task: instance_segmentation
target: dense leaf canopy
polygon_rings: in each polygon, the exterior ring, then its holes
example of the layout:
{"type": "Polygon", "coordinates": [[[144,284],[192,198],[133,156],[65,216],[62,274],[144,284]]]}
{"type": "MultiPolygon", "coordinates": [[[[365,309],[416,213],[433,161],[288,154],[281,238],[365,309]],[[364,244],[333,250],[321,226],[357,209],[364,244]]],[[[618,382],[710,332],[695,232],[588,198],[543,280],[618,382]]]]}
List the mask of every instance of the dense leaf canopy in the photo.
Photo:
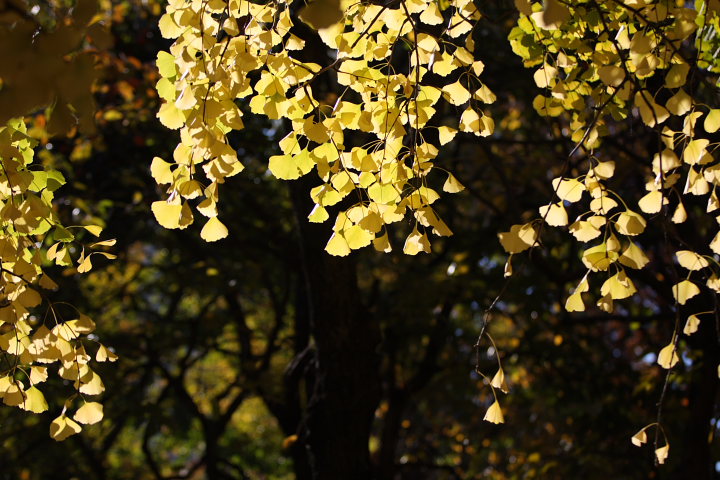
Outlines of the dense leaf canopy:
{"type": "Polygon", "coordinates": [[[0,1],[0,208],[2,212],[0,298],[0,388],[4,475],[9,478],[410,479],[503,478],[717,478],[716,405],[720,356],[717,168],[720,3],[714,1],[614,0],[496,2],[405,0],[383,2],[202,0],[38,2],[0,1]]]}

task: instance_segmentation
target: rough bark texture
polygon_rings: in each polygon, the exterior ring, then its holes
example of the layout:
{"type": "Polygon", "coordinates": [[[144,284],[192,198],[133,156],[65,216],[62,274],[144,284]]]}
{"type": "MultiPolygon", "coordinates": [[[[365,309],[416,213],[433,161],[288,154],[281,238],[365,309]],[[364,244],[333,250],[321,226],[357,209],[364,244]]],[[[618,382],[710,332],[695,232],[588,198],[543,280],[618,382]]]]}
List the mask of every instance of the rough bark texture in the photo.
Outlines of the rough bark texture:
{"type": "Polygon", "coordinates": [[[323,251],[330,233],[328,226],[309,224],[306,219],[312,206],[307,194],[311,186],[307,180],[302,179],[290,185],[291,194],[300,232],[303,268],[307,288],[312,334],[315,350],[315,385],[309,402],[306,420],[306,440],[314,480],[368,480],[373,478],[368,447],[372,421],[380,398],[379,358],[377,350],[380,342],[380,331],[377,322],[364,310],[358,291],[356,266],[352,256],[343,258],[330,256],[323,251]]]}
{"type": "MultiPolygon", "coordinates": [[[[711,430],[714,426],[710,423],[715,416],[715,407],[718,390],[718,365],[720,361],[720,348],[718,344],[718,336],[712,317],[705,315],[698,331],[690,337],[693,349],[702,352],[702,356],[694,361],[694,371],[690,380],[688,396],[689,403],[686,430],[681,437],[683,441],[679,449],[683,459],[678,465],[671,477],[678,480],[692,479],[697,480],[707,480],[720,478],[715,470],[715,460],[713,459],[711,430]]],[[[673,455],[672,438],[670,455],[673,455]]]]}

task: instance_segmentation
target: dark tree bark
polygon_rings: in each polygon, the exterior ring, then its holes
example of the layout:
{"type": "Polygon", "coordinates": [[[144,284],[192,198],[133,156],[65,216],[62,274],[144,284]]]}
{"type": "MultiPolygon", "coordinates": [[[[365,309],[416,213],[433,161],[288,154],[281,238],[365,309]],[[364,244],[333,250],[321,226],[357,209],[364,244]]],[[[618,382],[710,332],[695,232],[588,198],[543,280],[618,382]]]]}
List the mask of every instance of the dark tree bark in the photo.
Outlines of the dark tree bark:
{"type": "Polygon", "coordinates": [[[313,205],[307,196],[311,186],[308,178],[291,183],[290,189],[300,235],[302,268],[307,292],[312,337],[316,351],[314,370],[315,380],[305,419],[305,438],[314,480],[369,480],[373,477],[368,448],[371,426],[380,397],[379,356],[380,331],[377,322],[363,308],[358,291],[356,265],[352,255],[344,258],[330,256],[323,250],[330,233],[327,225],[316,225],[307,223],[307,215],[313,205]]]}
{"type": "MultiPolygon", "coordinates": [[[[670,477],[674,479],[712,480],[720,477],[715,470],[715,459],[713,459],[711,430],[714,426],[710,423],[715,416],[715,408],[718,391],[718,366],[720,362],[720,349],[716,330],[715,319],[706,315],[701,322],[699,330],[688,339],[694,351],[701,352],[701,356],[694,360],[693,371],[690,381],[688,396],[688,417],[685,430],[681,438],[675,437],[682,442],[679,449],[681,460],[670,477]]],[[[671,438],[670,456],[673,456],[673,439],[671,438]]]]}

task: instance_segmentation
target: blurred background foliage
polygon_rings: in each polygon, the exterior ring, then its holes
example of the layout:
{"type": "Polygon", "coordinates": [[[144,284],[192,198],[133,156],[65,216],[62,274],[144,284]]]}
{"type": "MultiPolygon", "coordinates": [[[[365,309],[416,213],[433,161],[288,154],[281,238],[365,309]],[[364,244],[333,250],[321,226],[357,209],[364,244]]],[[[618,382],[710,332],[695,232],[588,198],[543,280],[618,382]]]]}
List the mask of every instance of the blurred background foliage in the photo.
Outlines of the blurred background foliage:
{"type": "MultiPolygon", "coordinates": [[[[717,373],[709,375],[707,365],[717,366],[718,346],[710,325],[702,325],[692,350],[669,383],[662,411],[672,447],[668,466],[655,467],[651,449],[632,447],[629,436],[655,418],[665,375],[654,362],[656,353],[670,338],[674,316],[670,292],[654,263],[641,272],[638,301],[624,304],[613,316],[591,309],[581,314],[567,315],[560,304],[581,274],[576,247],[558,232],[546,231],[544,247],[514,261],[515,275],[503,292],[505,258],[496,233],[531,217],[551,195],[550,184],[573,145],[563,138],[563,119],[539,118],[530,106],[536,90],[531,77],[510,50],[506,37],[516,14],[511,2],[488,2],[482,8],[486,18],[477,32],[486,80],[499,99],[492,108],[499,125],[494,136],[480,140],[460,136],[441,153],[443,161],[468,190],[441,203],[440,213],[456,235],[436,242],[434,254],[415,257],[366,251],[353,254],[357,287],[337,282],[326,295],[356,295],[368,327],[380,330],[377,368],[369,383],[378,382],[380,390],[369,446],[373,475],[380,480],[511,479],[570,479],[716,478],[717,373]],[[486,309],[503,290],[489,327],[502,359],[511,393],[501,399],[507,423],[498,426],[481,421],[493,395],[474,370],[475,362],[489,376],[495,373],[494,347],[485,340],[475,347],[486,309]]],[[[50,135],[44,113],[27,120],[42,141],[40,159],[62,170],[69,184],[59,192],[58,209],[70,225],[87,216],[106,225],[106,237],[118,238],[115,261],[104,262],[86,277],[56,270],[62,299],[97,319],[97,335],[121,357],[117,363],[103,366],[105,420],[60,444],[47,437],[48,422],[62,407],[51,402],[50,413],[33,415],[7,408],[0,409],[2,479],[311,479],[306,443],[307,413],[316,379],[313,332],[303,249],[308,248],[292,191],[304,186],[277,182],[267,171],[266,161],[283,135],[282,125],[245,116],[245,129],[232,139],[247,170],[233,179],[224,199],[229,238],[210,245],[200,240],[196,231],[167,231],[156,224],[148,206],[160,196],[148,170],[152,156],[171,157],[177,135],[157,123],[155,52],[168,46],[156,27],[165,3],[154,0],[104,0],[100,2],[103,29],[95,32],[95,132],[50,135]]],[[[642,172],[653,138],[641,136],[630,123],[607,143],[604,154],[617,162],[628,184],[642,172]]],[[[662,231],[648,231],[641,240],[651,258],[663,258],[662,231]]],[[[34,12],[45,23],[45,8],[34,12]]]]}

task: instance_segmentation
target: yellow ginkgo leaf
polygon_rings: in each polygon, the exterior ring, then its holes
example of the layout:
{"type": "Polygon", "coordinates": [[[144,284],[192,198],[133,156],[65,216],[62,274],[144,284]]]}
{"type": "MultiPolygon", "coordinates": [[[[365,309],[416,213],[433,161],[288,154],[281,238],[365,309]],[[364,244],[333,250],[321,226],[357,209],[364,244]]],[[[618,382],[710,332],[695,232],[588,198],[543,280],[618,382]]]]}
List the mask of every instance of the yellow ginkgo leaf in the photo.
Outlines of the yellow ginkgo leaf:
{"type": "Polygon", "coordinates": [[[501,408],[497,400],[488,408],[483,420],[496,424],[504,423],[504,420],[501,408]]]}
{"type": "Polygon", "coordinates": [[[553,188],[559,198],[572,203],[579,201],[582,197],[583,192],[586,190],[586,186],[576,179],[565,179],[558,177],[553,180],[552,183],[553,188]]]}
{"type": "Polygon", "coordinates": [[[48,405],[41,391],[34,386],[24,391],[25,395],[24,402],[19,405],[21,409],[35,413],[40,413],[45,411],[48,409],[48,405]]]}
{"type": "Polygon", "coordinates": [[[178,109],[174,102],[167,102],[162,105],[156,115],[157,117],[163,125],[170,129],[178,129],[184,125],[186,119],[182,111],[178,109]]]}
{"type": "Polygon", "coordinates": [[[438,128],[439,140],[441,145],[445,145],[453,140],[457,133],[456,129],[446,126],[442,126],[438,128]]]}
{"type": "Polygon", "coordinates": [[[79,433],[81,429],[80,425],[64,415],[60,415],[50,424],[50,437],[57,441],[62,441],[72,435],[79,433]]]}
{"type": "Polygon", "coordinates": [[[666,445],[655,450],[655,455],[657,459],[658,464],[664,464],[669,454],[669,444],[666,444],[666,445]]]}
{"type": "Polygon", "coordinates": [[[95,357],[97,362],[103,362],[107,361],[112,362],[116,361],[118,358],[117,354],[116,354],[103,345],[100,345],[95,357]]]}
{"type": "Polygon", "coordinates": [[[156,201],[151,204],[151,209],[158,223],[165,228],[172,229],[179,228],[179,224],[182,210],[182,204],[169,203],[165,201],[156,201]]]}
{"type": "Polygon", "coordinates": [[[652,214],[660,212],[664,203],[667,203],[667,201],[664,197],[661,190],[655,190],[650,192],[643,197],[639,200],[638,204],[640,208],[643,212],[648,214],[652,214]]]}
{"type": "Polygon", "coordinates": [[[676,284],[673,288],[673,294],[679,304],[683,305],[690,299],[699,294],[700,291],[696,284],[695,284],[689,280],[685,280],[676,284]]]}
{"type": "Polygon", "coordinates": [[[704,124],[704,129],[709,133],[714,133],[720,129],[720,109],[711,109],[705,119],[704,124]]]}
{"type": "Polygon", "coordinates": [[[339,256],[347,256],[351,251],[350,247],[344,237],[337,232],[334,232],[330,238],[325,248],[325,251],[332,255],[339,256]]]}
{"type": "Polygon", "coordinates": [[[593,271],[604,271],[608,269],[611,264],[618,260],[618,252],[608,248],[607,242],[604,243],[586,250],[583,254],[582,260],[585,265],[593,271]]]}
{"type": "Polygon", "coordinates": [[[470,100],[471,96],[470,92],[458,80],[454,83],[444,86],[442,89],[443,94],[447,101],[454,105],[459,106],[464,104],[470,100]]]}
{"type": "Polygon", "coordinates": [[[643,251],[643,250],[634,243],[630,242],[629,246],[625,249],[618,259],[620,263],[630,268],[637,269],[642,269],[650,261],[643,251]]]}
{"type": "Polygon", "coordinates": [[[621,85],[625,77],[625,73],[623,69],[615,65],[607,65],[599,68],[598,70],[598,74],[602,82],[606,85],[616,87],[621,85]]]}
{"type": "Polygon", "coordinates": [[[425,9],[421,14],[419,18],[422,23],[429,25],[437,25],[442,24],[444,20],[442,14],[439,9],[435,2],[430,2],[425,9]]]}
{"type": "Polygon", "coordinates": [[[666,369],[669,369],[676,365],[679,360],[676,347],[672,341],[660,351],[658,355],[657,362],[660,366],[666,369]]]}
{"type": "Polygon", "coordinates": [[[700,318],[695,315],[690,315],[687,320],[683,330],[683,334],[690,335],[694,333],[698,330],[700,323],[700,318]]]}
{"type": "Polygon", "coordinates": [[[687,219],[687,213],[685,207],[681,201],[676,208],[671,219],[672,223],[679,224],[684,223],[687,219]]]}
{"type": "Polygon", "coordinates": [[[676,257],[679,263],[682,267],[691,271],[696,271],[709,266],[708,260],[702,256],[694,252],[686,250],[683,250],[676,252],[676,257]]]}
{"type": "Polygon", "coordinates": [[[420,234],[418,230],[414,229],[409,236],[408,236],[404,245],[403,252],[409,255],[415,255],[421,252],[430,253],[431,249],[429,241],[425,233],[420,234]]]}
{"type": "Polygon", "coordinates": [[[509,232],[502,232],[498,234],[499,239],[506,252],[511,253],[519,253],[529,248],[535,244],[537,240],[537,231],[532,224],[527,224],[523,225],[513,225],[509,232]]]}
{"type": "Polygon", "coordinates": [[[39,366],[33,366],[31,369],[30,378],[30,382],[34,385],[46,381],[48,377],[47,367],[39,366]]]}
{"type": "Polygon", "coordinates": [[[540,207],[539,210],[540,215],[544,218],[547,223],[552,226],[564,226],[568,224],[568,215],[561,201],[559,202],[540,207]]]}
{"type": "Polygon", "coordinates": [[[311,212],[308,216],[308,220],[313,223],[321,223],[325,221],[329,218],[329,214],[326,209],[322,205],[316,204],[311,212]]]}
{"type": "Polygon", "coordinates": [[[697,165],[695,164],[705,163],[704,157],[706,156],[707,152],[706,148],[709,144],[709,139],[695,139],[688,143],[683,152],[683,161],[691,165],[697,165]]]}
{"type": "Polygon", "coordinates": [[[645,229],[646,223],[645,219],[639,214],[635,212],[628,210],[621,213],[615,223],[615,225],[619,233],[626,235],[633,236],[641,234],[645,229]]]}
{"type": "Polygon", "coordinates": [[[606,280],[601,287],[601,295],[609,295],[614,300],[624,299],[633,295],[636,291],[633,283],[626,275],[623,270],[606,280]]]}
{"type": "Polygon", "coordinates": [[[392,247],[391,247],[387,233],[384,233],[381,237],[376,237],[373,241],[373,247],[378,251],[388,253],[392,251],[392,247]]]}
{"type": "Polygon", "coordinates": [[[374,237],[372,233],[358,225],[353,225],[343,231],[342,233],[350,249],[354,250],[362,248],[370,244],[374,237]]]}
{"type": "Polygon", "coordinates": [[[720,293],[720,279],[717,275],[713,274],[708,279],[706,283],[707,286],[713,290],[718,293],[720,293]]]}
{"type": "Polygon", "coordinates": [[[462,191],[465,187],[450,173],[443,186],[443,191],[450,193],[456,193],[462,191]]]}
{"type": "Polygon", "coordinates": [[[97,402],[86,402],[83,406],[79,408],[73,416],[74,419],[81,424],[90,425],[97,423],[103,419],[103,405],[97,402]]]}
{"type": "Polygon", "coordinates": [[[580,292],[576,292],[568,297],[565,304],[565,311],[570,312],[578,311],[580,312],[585,311],[585,306],[580,292]]]}
{"type": "Polygon", "coordinates": [[[631,440],[632,444],[639,447],[643,444],[647,442],[647,435],[645,430],[646,430],[644,427],[643,429],[639,431],[634,435],[632,436],[631,440]]]}
{"type": "Polygon", "coordinates": [[[88,370],[87,374],[80,379],[79,386],[78,390],[82,393],[89,395],[99,395],[105,391],[104,385],[100,376],[91,370],[88,370]]]}
{"type": "Polygon", "coordinates": [[[213,242],[224,238],[228,236],[228,230],[226,226],[216,217],[211,217],[206,223],[200,233],[201,238],[207,242],[213,242]]]}
{"type": "Polygon", "coordinates": [[[566,6],[557,0],[546,0],[544,3],[544,8],[542,11],[533,13],[531,17],[540,28],[547,30],[556,30],[566,21],[570,18],[570,12],[567,6],[566,6]]]}
{"type": "Polygon", "coordinates": [[[589,241],[601,235],[601,231],[597,228],[589,221],[577,221],[569,226],[569,230],[572,234],[578,241],[585,242],[589,241]]]}
{"type": "Polygon", "coordinates": [[[90,255],[84,257],[81,257],[81,261],[82,260],[76,270],[80,273],[85,273],[91,270],[92,269],[92,265],[90,255]]]}
{"type": "Polygon", "coordinates": [[[496,373],[493,378],[491,382],[491,386],[498,389],[502,389],[505,382],[505,377],[502,368],[500,368],[496,373]]]}
{"type": "Polygon", "coordinates": [[[668,88],[677,88],[685,85],[687,75],[689,71],[689,65],[686,63],[682,63],[680,64],[676,64],[672,66],[666,75],[665,82],[665,86],[668,88]]]}
{"type": "Polygon", "coordinates": [[[103,229],[101,226],[97,225],[85,225],[87,226],[82,227],[93,235],[97,237],[100,235],[103,229]]]}

